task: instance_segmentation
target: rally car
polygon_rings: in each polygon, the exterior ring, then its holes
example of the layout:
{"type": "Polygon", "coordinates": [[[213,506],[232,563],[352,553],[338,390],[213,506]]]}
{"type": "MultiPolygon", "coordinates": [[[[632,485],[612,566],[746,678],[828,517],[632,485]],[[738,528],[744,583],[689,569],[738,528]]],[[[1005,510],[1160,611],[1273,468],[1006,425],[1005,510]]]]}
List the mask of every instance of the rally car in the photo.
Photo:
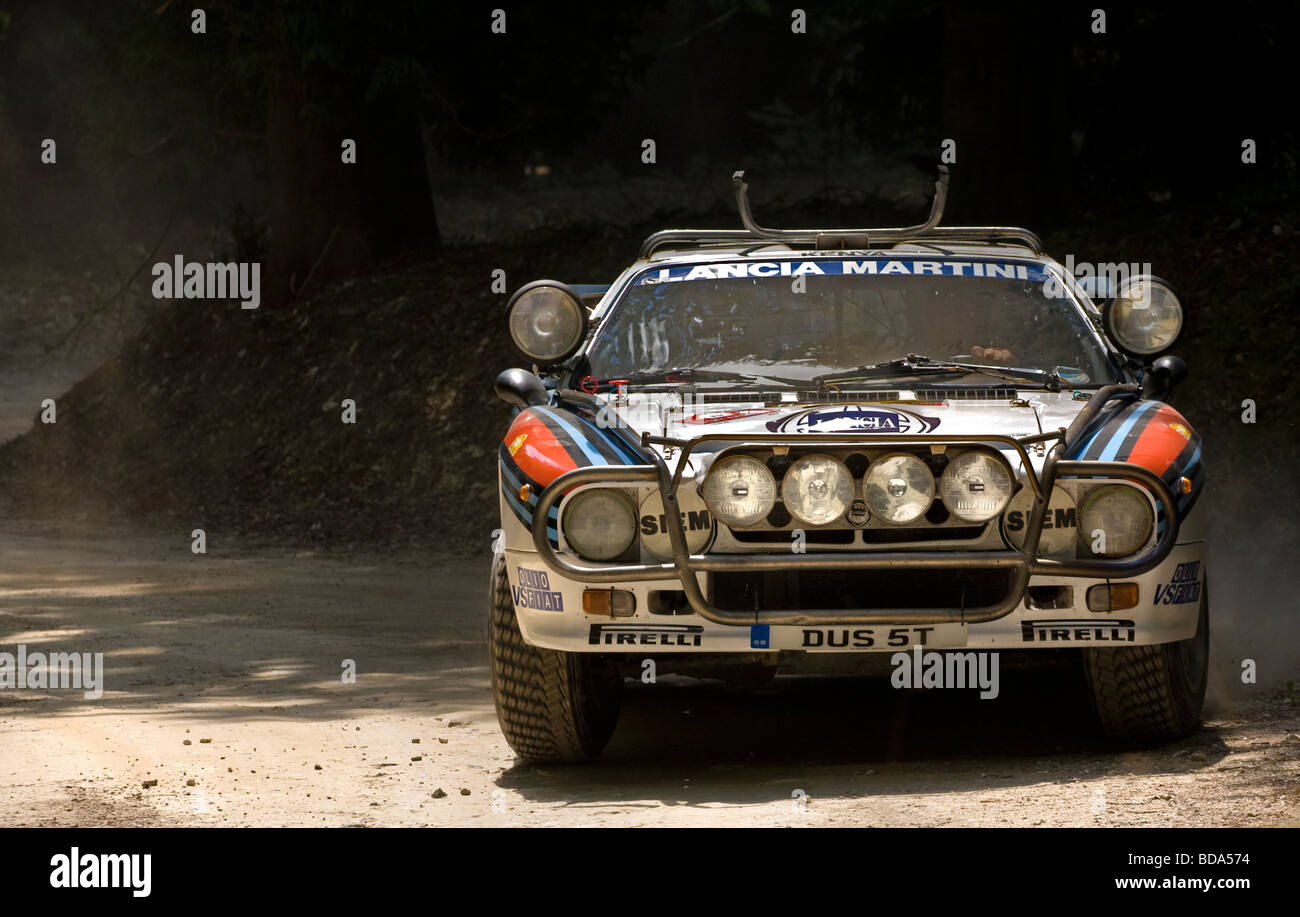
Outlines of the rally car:
{"type": "Polygon", "coordinates": [[[521,367],[501,372],[495,391],[517,410],[499,448],[500,515],[490,594],[492,685],[500,725],[514,751],[531,761],[576,762],[599,756],[616,726],[624,677],[646,671],[713,671],[755,683],[820,653],[857,666],[873,654],[923,647],[928,651],[1081,650],[1096,712],[1109,735],[1129,740],[1180,737],[1197,728],[1207,683],[1208,626],[1201,438],[1167,400],[1187,365],[1167,352],[1183,327],[1183,308],[1168,283],[1148,273],[1081,279],[1046,254],[1036,234],[1017,227],[940,227],[948,173],[942,170],[927,222],[899,229],[773,230],[754,222],[742,173],[732,176],[743,230],[663,230],[646,239],[636,260],[608,287],[585,289],[547,280],[525,285],[509,299],[506,324],[521,367]]]}

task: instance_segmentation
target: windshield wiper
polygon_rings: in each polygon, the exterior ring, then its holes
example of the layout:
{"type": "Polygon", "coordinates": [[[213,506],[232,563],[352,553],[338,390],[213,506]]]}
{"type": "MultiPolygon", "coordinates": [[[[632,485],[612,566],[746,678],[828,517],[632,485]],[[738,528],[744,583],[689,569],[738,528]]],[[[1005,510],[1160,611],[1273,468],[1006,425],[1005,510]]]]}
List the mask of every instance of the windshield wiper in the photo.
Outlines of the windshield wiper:
{"type": "Polygon", "coordinates": [[[737,382],[745,384],[760,384],[765,380],[789,386],[796,386],[807,384],[802,380],[795,380],[781,377],[692,368],[683,368],[635,373],[613,379],[598,380],[600,385],[612,384],[616,381],[635,385],[661,383],[666,384],[705,382],[737,382]]]}
{"type": "Polygon", "coordinates": [[[1034,380],[1051,391],[1073,387],[1055,372],[1028,368],[992,366],[980,364],[938,360],[915,354],[910,354],[905,357],[884,362],[860,367],[854,370],[819,376],[811,380],[814,384],[823,385],[852,381],[860,381],[876,377],[894,377],[938,373],[968,374],[977,373],[1013,381],[1034,380]]]}

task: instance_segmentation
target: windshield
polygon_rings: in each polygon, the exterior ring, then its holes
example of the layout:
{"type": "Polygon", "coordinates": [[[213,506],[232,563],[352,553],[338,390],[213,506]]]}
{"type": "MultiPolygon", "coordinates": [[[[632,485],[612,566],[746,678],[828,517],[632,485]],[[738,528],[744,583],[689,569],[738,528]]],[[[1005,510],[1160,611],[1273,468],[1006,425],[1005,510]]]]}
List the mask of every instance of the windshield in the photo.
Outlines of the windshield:
{"type": "Polygon", "coordinates": [[[1115,380],[1108,357],[1074,302],[1055,293],[1041,267],[1029,262],[838,259],[826,260],[717,263],[654,269],[636,278],[601,327],[587,353],[586,371],[599,380],[692,370],[806,381],[827,374],[846,373],[913,354],[944,360],[1054,372],[1073,384],[1099,384],[1115,380]]]}

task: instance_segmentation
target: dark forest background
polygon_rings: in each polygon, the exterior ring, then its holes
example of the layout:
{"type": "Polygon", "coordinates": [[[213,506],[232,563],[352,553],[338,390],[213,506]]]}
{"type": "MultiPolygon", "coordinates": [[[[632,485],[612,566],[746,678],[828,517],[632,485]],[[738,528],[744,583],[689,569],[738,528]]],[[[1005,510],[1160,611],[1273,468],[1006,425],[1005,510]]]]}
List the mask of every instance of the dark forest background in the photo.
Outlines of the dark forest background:
{"type": "Polygon", "coordinates": [[[1209,439],[1212,473],[1233,505],[1252,500],[1268,512],[1295,487],[1283,471],[1296,439],[1296,173],[1294,7],[1248,0],[1226,7],[1147,3],[802,2],[807,34],[792,32],[794,5],[716,0],[605,4],[211,2],[203,5],[206,32],[193,33],[195,2],[0,2],[0,279],[31,278],[22,304],[0,297],[6,323],[55,310],[44,344],[53,353],[116,329],[121,339],[59,402],[59,420],[0,447],[0,483],[10,513],[35,516],[204,518],[210,527],[338,545],[395,541],[449,547],[448,518],[476,544],[495,523],[494,449],[509,414],[491,395],[491,377],[510,362],[492,270],[506,270],[509,291],[536,277],[606,282],[632,258],[644,233],[670,225],[737,226],[728,177],[745,168],[759,221],[771,224],[884,225],[915,222],[925,213],[943,140],[957,142],[946,222],[1024,224],[1044,235],[1057,258],[1150,263],[1184,295],[1191,379],[1175,401],[1209,439]],[[181,252],[189,260],[259,260],[263,265],[263,308],[151,299],[148,265],[181,252]],[[357,401],[358,424],[339,424],[340,399],[357,401]],[[1259,424],[1240,423],[1242,399],[1258,401],[1259,424]],[[43,139],[57,140],[57,164],[41,163],[43,139]],[[356,140],[356,164],[341,162],[342,140],[356,140]],[[1255,141],[1257,162],[1242,162],[1244,139],[1255,141]],[[642,162],[643,140],[655,141],[656,162],[642,162]],[[505,34],[492,31],[496,7],[505,10],[505,34]],[[1263,458],[1277,479],[1251,477],[1263,458]]]}
{"type": "MultiPolygon", "coordinates": [[[[314,280],[344,278],[397,254],[491,231],[457,225],[457,211],[437,202],[478,188],[489,196],[539,192],[654,178],[659,209],[670,214],[726,205],[726,177],[739,166],[779,188],[795,174],[811,180],[812,195],[833,199],[878,189],[879,176],[850,169],[921,165],[914,189],[924,193],[943,139],[957,140],[950,221],[1016,223],[1052,231],[1118,208],[1136,225],[1193,201],[1214,201],[1226,209],[1271,181],[1295,182],[1295,119],[1283,102],[1296,65],[1285,49],[1298,16],[1281,4],[1249,2],[1202,10],[1185,4],[1105,5],[1105,33],[1094,32],[1096,3],[820,2],[803,4],[807,34],[793,33],[792,6],[766,2],[540,3],[504,7],[505,33],[493,33],[493,3],[221,2],[204,5],[206,34],[193,34],[193,1],[0,3],[0,196],[6,201],[3,248],[8,257],[61,245],[70,211],[81,221],[111,210],[149,227],[179,208],[187,218],[225,228],[241,255],[267,257],[274,302],[302,280],[335,234],[314,280]],[[59,167],[43,167],[37,154],[45,137],[59,141],[59,167]],[[340,163],[341,139],[357,140],[357,165],[340,163]],[[1258,143],[1258,164],[1243,168],[1242,138],[1258,143]],[[644,138],[657,142],[657,163],[640,161],[644,138]]],[[[566,212],[561,194],[544,225],[599,221],[600,212],[566,212]]]]}

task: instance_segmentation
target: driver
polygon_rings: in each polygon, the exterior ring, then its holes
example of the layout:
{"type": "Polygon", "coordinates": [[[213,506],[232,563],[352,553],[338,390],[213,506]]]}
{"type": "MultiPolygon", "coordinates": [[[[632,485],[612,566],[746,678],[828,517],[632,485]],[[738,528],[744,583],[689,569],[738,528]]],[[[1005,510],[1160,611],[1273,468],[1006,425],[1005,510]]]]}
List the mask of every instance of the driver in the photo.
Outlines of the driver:
{"type": "Polygon", "coordinates": [[[1010,349],[991,344],[986,347],[979,345],[975,345],[970,348],[972,356],[976,358],[1011,366],[1016,360],[1016,354],[1010,349]]]}

